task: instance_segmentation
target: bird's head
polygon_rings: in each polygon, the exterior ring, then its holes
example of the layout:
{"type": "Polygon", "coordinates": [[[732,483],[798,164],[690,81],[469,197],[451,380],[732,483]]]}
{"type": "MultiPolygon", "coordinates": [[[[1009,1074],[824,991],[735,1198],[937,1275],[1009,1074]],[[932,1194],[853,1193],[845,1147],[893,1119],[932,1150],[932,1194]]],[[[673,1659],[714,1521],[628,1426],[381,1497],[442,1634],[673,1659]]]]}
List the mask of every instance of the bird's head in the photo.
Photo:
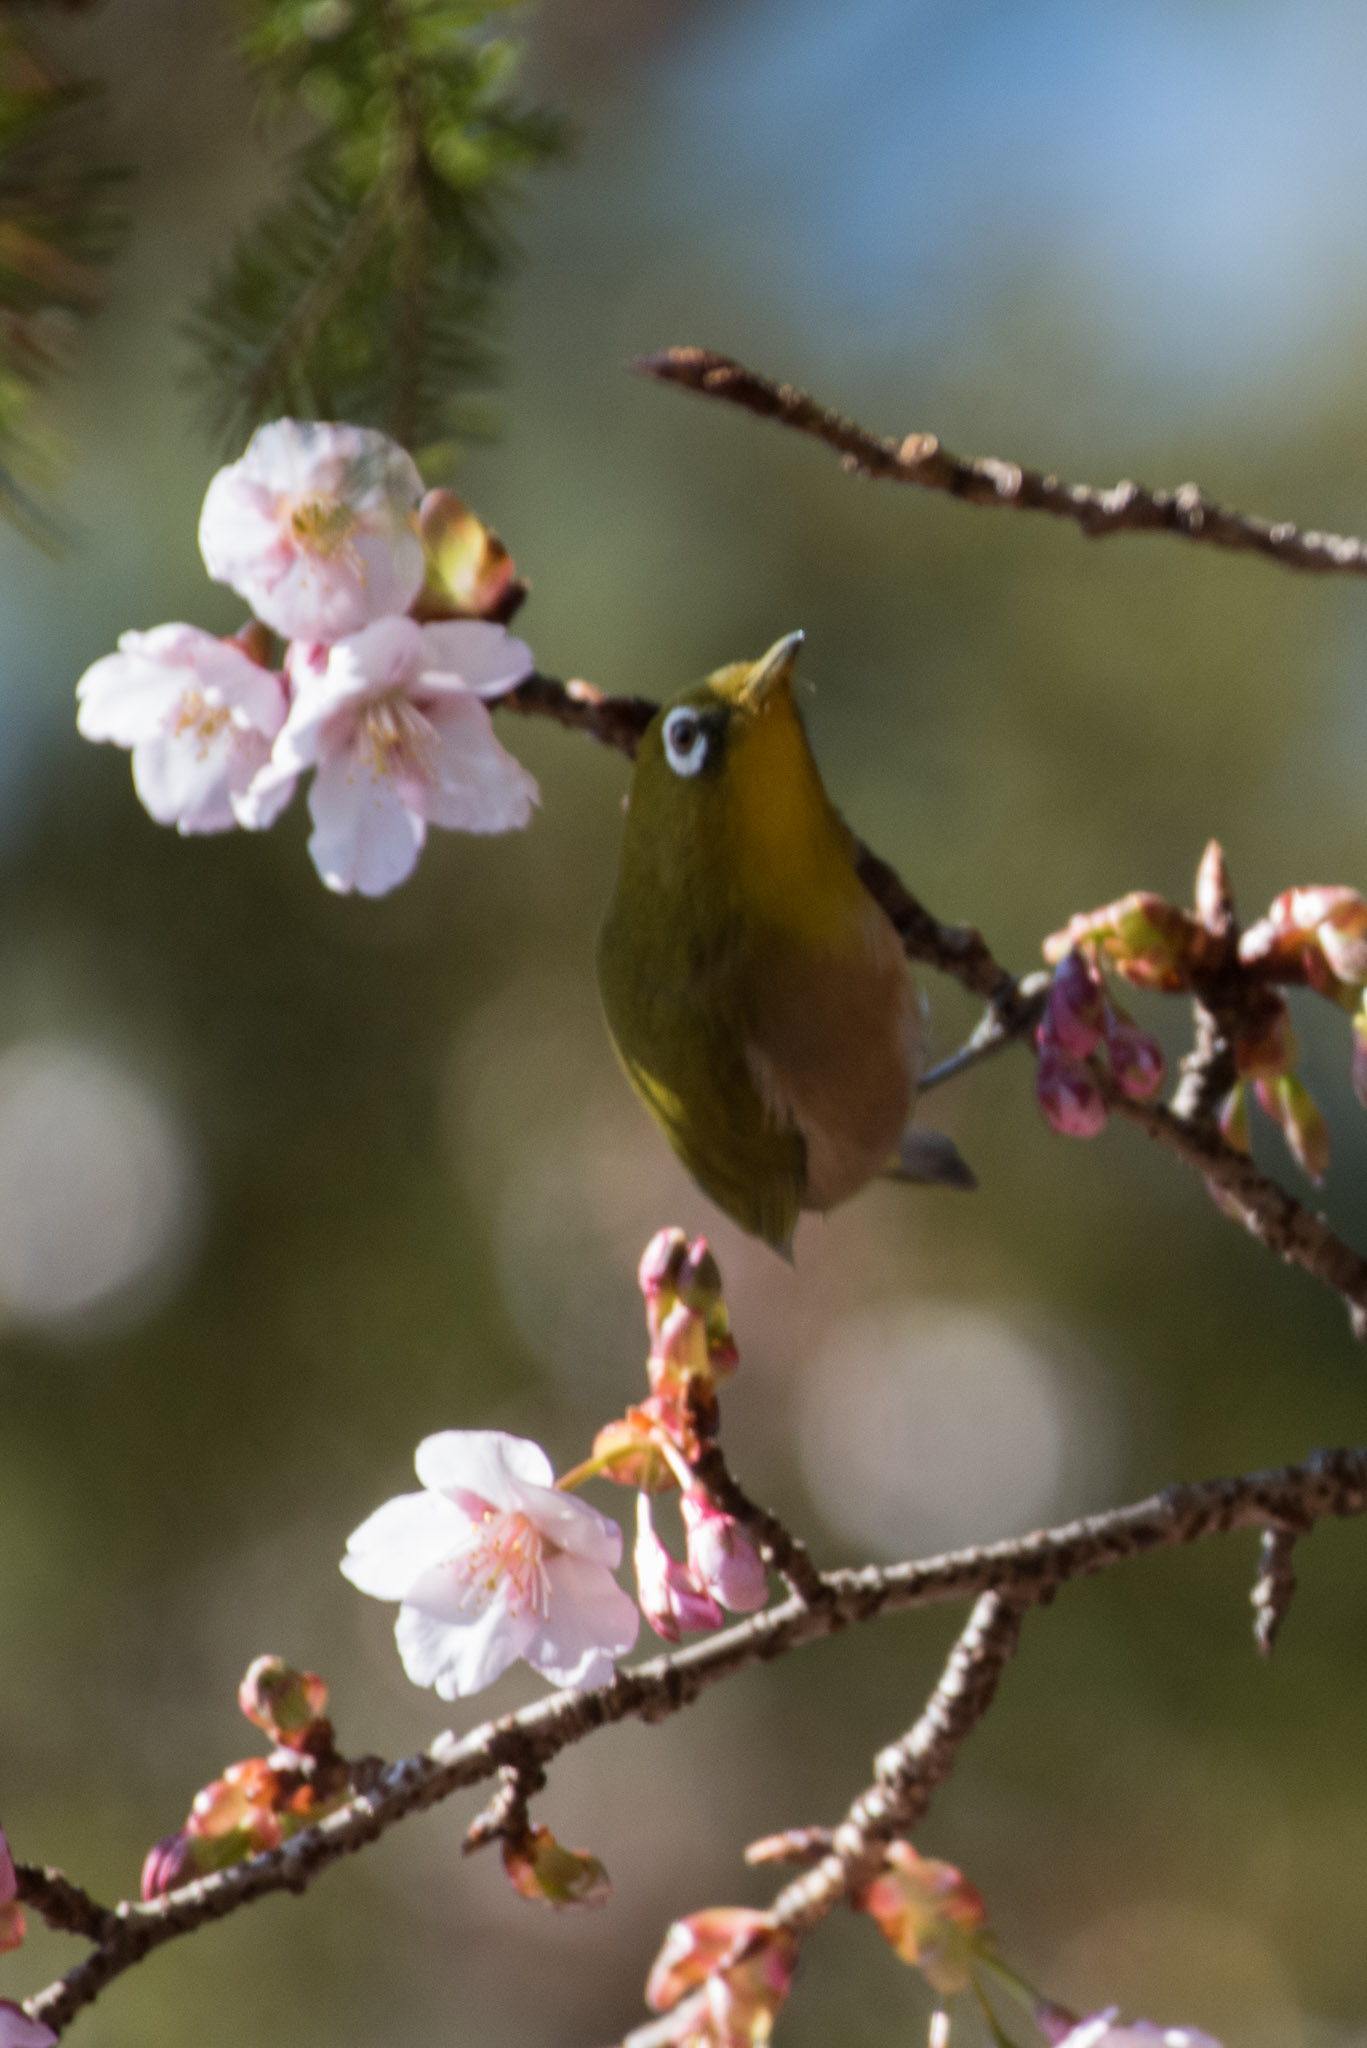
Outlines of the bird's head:
{"type": "Polygon", "coordinates": [[[664,706],[643,737],[637,758],[631,809],[648,808],[657,826],[668,830],[668,821],[717,820],[734,804],[752,802],[755,784],[769,781],[781,757],[796,747],[805,755],[806,745],[792,688],[796,659],[804,637],[800,631],[787,634],[756,661],[731,663],[681,693],[664,706]]]}

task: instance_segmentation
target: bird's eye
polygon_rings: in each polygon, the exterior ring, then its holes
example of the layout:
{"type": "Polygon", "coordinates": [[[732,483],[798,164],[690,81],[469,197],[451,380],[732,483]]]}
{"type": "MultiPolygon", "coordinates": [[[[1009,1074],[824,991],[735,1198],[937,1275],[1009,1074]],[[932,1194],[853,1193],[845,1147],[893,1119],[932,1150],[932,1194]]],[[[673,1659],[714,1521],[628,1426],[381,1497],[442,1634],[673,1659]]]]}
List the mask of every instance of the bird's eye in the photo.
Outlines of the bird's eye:
{"type": "Polygon", "coordinates": [[[708,733],[697,714],[685,707],[670,713],[664,724],[663,733],[666,755],[670,766],[676,774],[687,777],[695,775],[706,765],[709,748],[708,733]]]}

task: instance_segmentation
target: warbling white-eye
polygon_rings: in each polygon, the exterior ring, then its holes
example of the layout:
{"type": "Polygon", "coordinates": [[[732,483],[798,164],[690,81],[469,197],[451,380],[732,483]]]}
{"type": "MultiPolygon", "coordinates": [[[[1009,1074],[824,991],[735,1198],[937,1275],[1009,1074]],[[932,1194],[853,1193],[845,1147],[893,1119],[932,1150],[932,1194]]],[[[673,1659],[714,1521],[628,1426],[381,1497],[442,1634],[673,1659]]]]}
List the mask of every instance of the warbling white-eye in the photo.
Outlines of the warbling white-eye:
{"type": "Polygon", "coordinates": [[[663,706],[642,737],[631,784],[617,885],[599,940],[598,978],[608,1026],[627,1075],[696,1182],[736,1222],[787,1256],[800,1210],[830,1210],[879,1174],[972,1187],[974,1179],[947,1137],[908,1129],[920,1056],[920,1010],[897,931],[856,873],[856,841],[825,793],[793,693],[794,665],[803,636],[793,632],[757,661],[724,667],[663,706]]]}

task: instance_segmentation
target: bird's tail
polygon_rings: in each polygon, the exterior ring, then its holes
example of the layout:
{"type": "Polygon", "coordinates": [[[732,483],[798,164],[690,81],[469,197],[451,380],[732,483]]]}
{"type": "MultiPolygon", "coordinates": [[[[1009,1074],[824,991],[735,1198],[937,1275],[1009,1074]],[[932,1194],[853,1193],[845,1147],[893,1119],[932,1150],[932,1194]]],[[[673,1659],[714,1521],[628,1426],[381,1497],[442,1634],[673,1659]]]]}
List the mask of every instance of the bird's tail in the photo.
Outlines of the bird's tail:
{"type": "Polygon", "coordinates": [[[909,1126],[903,1133],[893,1157],[885,1171],[888,1178],[907,1183],[944,1186],[969,1191],[977,1189],[977,1178],[949,1137],[941,1132],[923,1127],[909,1126]]]}

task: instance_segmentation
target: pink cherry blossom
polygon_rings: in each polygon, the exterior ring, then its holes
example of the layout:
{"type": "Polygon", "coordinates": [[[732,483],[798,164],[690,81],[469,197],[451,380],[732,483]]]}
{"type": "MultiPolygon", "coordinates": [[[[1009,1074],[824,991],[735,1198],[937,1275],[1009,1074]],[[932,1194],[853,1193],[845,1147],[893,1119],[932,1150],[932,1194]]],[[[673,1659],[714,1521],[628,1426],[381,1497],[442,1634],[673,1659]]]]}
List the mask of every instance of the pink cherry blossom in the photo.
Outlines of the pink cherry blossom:
{"type": "Polygon", "coordinates": [[[555,1683],[582,1688],[608,1682],[615,1659],[633,1647],[640,1623],[635,1604],[612,1576],[621,1560],[621,1529],[588,1504],[554,1488],[551,1464],[537,1444],[499,1431],[449,1431],[424,1439],[414,1461],[425,1490],[386,1502],[352,1534],[340,1569],[364,1593],[401,1603],[395,1630],[399,1651],[409,1678],[450,1700],[483,1689],[520,1657],[555,1683]]]}
{"type": "Polygon", "coordinates": [[[406,611],[424,581],[424,559],[415,516],[423,485],[411,457],[386,436],[370,428],[283,419],[259,428],[240,460],[218,472],[206,493],[199,529],[200,546],[210,577],[235,589],[264,622],[285,638],[335,641],[384,616],[406,611]]]}
{"type": "Polygon", "coordinates": [[[131,748],[134,785],[141,801],[158,824],[175,825],[182,834],[219,832],[237,825],[269,826],[290,798],[294,778],[280,777],[264,801],[247,802],[247,791],[269,759],[273,740],[286,720],[286,694],[280,677],[249,658],[239,645],[178,622],[120,636],[119,651],[94,662],[78,682],[78,729],[86,738],[131,748]]]}
{"type": "Polygon", "coordinates": [[[752,1539],[738,1521],[715,1507],[701,1490],[690,1488],[682,1493],[680,1504],[686,1530],[689,1573],[696,1584],[724,1607],[734,1612],[751,1612],[763,1608],[768,1598],[768,1573],[752,1539]]]}
{"type": "Polygon", "coordinates": [[[1183,2026],[1162,2028],[1146,2020],[1119,2022],[1117,2007],[1111,2007],[1079,2021],[1061,2037],[1055,2037],[1057,2048],[1221,2048],[1221,2044],[1211,2036],[1197,2029],[1183,2026]]]}
{"type": "Polygon", "coordinates": [[[278,787],[312,765],[318,769],[308,798],[315,827],[309,849],[324,882],[333,890],[380,896],[404,880],[415,866],[429,824],[488,834],[524,827],[539,796],[534,780],[498,742],[484,701],[512,690],[534,667],[530,650],[498,625],[469,621],[420,625],[409,618],[387,617],[327,648],[315,643],[290,652],[289,672],[297,694],[266,770],[255,786],[254,799],[270,807],[278,787]]]}
{"type": "Polygon", "coordinates": [[[43,2022],[32,2019],[13,2001],[0,1998],[0,2048],[52,2048],[57,2039],[56,2033],[43,2022]]]}
{"type": "Polygon", "coordinates": [[[633,1556],[641,1608],[652,1629],[666,1641],[679,1642],[682,1633],[718,1628],[724,1621],[724,1612],[710,1592],[698,1583],[689,1568],[676,1561],[661,1541],[653,1526],[649,1494],[640,1492],[637,1499],[638,1532],[633,1556]]]}

